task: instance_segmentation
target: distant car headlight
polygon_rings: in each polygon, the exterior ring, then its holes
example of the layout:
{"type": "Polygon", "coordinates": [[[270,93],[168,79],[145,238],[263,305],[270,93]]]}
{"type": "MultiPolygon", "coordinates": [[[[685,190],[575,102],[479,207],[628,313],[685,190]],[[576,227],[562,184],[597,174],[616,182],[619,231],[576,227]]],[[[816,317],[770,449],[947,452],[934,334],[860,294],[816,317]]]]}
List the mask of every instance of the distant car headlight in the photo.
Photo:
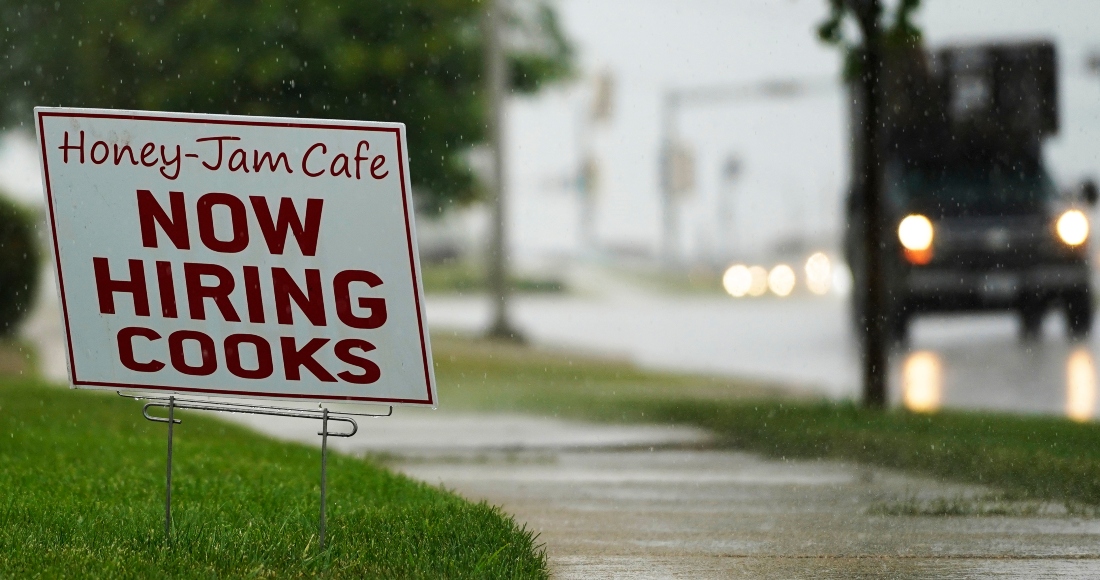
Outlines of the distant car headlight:
{"type": "Polygon", "coordinates": [[[913,214],[905,217],[899,224],[898,229],[898,238],[904,248],[911,251],[918,252],[922,252],[928,250],[932,245],[934,234],[934,230],[932,224],[928,218],[922,215],[917,214],[913,214]]]}
{"type": "Polygon", "coordinates": [[[1087,240],[1089,232],[1089,224],[1088,219],[1083,212],[1074,208],[1063,213],[1058,219],[1056,223],[1056,231],[1060,239],[1069,246],[1078,246],[1082,244],[1087,240]]]}

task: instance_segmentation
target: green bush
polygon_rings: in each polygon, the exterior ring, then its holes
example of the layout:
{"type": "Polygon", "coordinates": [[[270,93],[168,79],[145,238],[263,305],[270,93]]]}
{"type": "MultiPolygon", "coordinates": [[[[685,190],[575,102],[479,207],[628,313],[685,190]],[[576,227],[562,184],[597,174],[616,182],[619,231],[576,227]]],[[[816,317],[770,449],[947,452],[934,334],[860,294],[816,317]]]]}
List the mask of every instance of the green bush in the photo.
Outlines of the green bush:
{"type": "Polygon", "coordinates": [[[40,270],[39,266],[41,254],[37,233],[37,218],[33,212],[22,207],[0,195],[0,336],[11,336],[31,308],[38,287],[40,270]]]}

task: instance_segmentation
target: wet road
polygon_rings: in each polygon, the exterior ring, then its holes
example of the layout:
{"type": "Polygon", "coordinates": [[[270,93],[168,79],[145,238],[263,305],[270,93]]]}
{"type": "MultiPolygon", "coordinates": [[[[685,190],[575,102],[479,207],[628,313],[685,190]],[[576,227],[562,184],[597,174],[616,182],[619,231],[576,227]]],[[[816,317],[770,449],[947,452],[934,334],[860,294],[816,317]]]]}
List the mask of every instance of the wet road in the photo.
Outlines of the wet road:
{"type": "MultiPolygon", "coordinates": [[[[653,294],[619,287],[599,294],[587,293],[565,296],[517,296],[513,311],[517,323],[535,343],[587,349],[631,358],[644,367],[713,373],[779,381],[811,389],[833,398],[857,397],[859,381],[858,356],[848,324],[846,300],[838,296],[746,299],[737,300],[721,296],[674,296],[653,294]]],[[[1042,338],[1025,344],[1018,339],[1016,318],[1006,314],[916,318],[910,342],[891,356],[891,401],[918,409],[959,408],[1067,415],[1080,420],[1091,419],[1097,414],[1097,358],[1100,354],[1100,340],[1073,344],[1065,338],[1062,316],[1052,313],[1045,322],[1042,338]]],[[[429,296],[428,305],[429,322],[436,329],[475,331],[485,327],[489,315],[487,300],[478,297],[429,296]]]]}
{"type": "MultiPolygon", "coordinates": [[[[577,294],[558,296],[521,296],[514,299],[515,320],[533,342],[629,357],[643,367],[712,373],[777,381],[816,391],[833,398],[858,397],[858,356],[848,324],[846,301],[839,296],[741,299],[712,295],[671,296],[649,292],[594,273],[577,294]]],[[[962,408],[1066,415],[1079,420],[1092,420],[1098,415],[1100,338],[1074,344],[1065,338],[1063,318],[1054,312],[1047,319],[1040,340],[1024,343],[1018,339],[1016,318],[1006,314],[916,318],[910,342],[891,356],[891,401],[917,409],[962,408]]],[[[51,279],[46,279],[38,306],[22,332],[37,345],[42,370],[50,379],[65,380],[65,357],[61,339],[62,331],[51,279]]],[[[485,327],[489,317],[488,300],[479,296],[429,295],[427,302],[429,322],[436,333],[452,330],[475,332],[485,327]]]]}

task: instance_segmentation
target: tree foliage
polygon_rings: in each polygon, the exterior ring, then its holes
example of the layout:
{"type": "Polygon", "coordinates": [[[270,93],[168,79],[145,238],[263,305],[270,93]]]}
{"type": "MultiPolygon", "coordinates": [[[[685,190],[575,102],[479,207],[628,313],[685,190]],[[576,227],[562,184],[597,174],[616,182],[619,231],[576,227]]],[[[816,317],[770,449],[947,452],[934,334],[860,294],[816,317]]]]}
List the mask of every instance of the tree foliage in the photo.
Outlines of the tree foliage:
{"type": "Polygon", "coordinates": [[[919,7],[921,0],[899,0],[890,16],[883,21],[884,16],[881,3],[864,2],[859,6],[867,6],[878,11],[874,14],[857,14],[853,0],[827,0],[830,9],[828,17],[819,26],[817,30],[819,39],[829,44],[840,46],[844,50],[845,62],[843,73],[845,81],[852,81],[860,76],[862,68],[860,45],[847,36],[844,24],[849,16],[857,21],[866,20],[876,23],[881,33],[881,37],[885,50],[906,49],[919,46],[922,39],[922,33],[913,22],[912,17],[919,7]]]}
{"type": "Polygon", "coordinates": [[[13,335],[29,311],[38,287],[40,270],[40,253],[36,230],[37,219],[33,212],[17,205],[4,196],[0,194],[0,337],[13,335]]]}
{"type": "MultiPolygon", "coordinates": [[[[431,209],[474,199],[479,189],[464,156],[469,146],[483,140],[488,109],[483,90],[483,2],[478,0],[224,0],[50,1],[0,0],[0,11],[5,37],[0,50],[0,124],[10,126],[29,122],[32,105],[50,105],[396,121],[407,123],[415,191],[431,209]]],[[[518,0],[511,4],[507,34],[514,91],[529,93],[570,73],[571,51],[550,8],[541,0],[518,0]]]]}

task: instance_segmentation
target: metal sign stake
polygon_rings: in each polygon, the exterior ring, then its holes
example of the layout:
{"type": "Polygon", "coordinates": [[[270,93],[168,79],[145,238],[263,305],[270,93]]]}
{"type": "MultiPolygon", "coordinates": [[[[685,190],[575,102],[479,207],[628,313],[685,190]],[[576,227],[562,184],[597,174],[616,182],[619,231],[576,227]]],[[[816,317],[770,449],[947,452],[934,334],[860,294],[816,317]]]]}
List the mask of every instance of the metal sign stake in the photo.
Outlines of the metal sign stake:
{"type": "Polygon", "coordinates": [[[175,421],[174,417],[175,401],[175,397],[170,395],[168,407],[167,448],[166,476],[165,517],[165,541],[170,543],[171,517],[172,466],[173,450],[173,428],[175,421]]]}
{"type": "Polygon", "coordinates": [[[319,534],[319,549],[324,551],[326,524],[326,478],[328,423],[328,409],[324,408],[322,416],[322,430],[320,434],[322,438],[321,455],[320,503],[319,534]]]}
{"type": "Polygon", "coordinates": [[[117,392],[121,396],[148,401],[143,405],[142,414],[149,421],[168,423],[168,436],[165,511],[165,533],[166,541],[170,538],[171,522],[171,486],[173,447],[173,425],[182,422],[174,417],[174,410],[183,409],[312,419],[321,419],[323,429],[317,434],[322,437],[321,454],[319,533],[319,549],[324,550],[326,526],[327,466],[327,438],[331,436],[348,438],[355,435],[358,430],[358,424],[352,416],[376,418],[392,416],[393,407],[389,406],[388,412],[384,414],[341,412],[337,415],[330,415],[328,408],[316,410],[253,405],[240,403],[220,403],[185,400],[178,400],[173,395],[166,398],[154,398],[117,392]],[[343,422],[351,428],[346,432],[330,432],[327,427],[330,421],[343,422]],[[168,412],[168,418],[152,416],[148,412],[151,407],[165,408],[168,412]]]}

